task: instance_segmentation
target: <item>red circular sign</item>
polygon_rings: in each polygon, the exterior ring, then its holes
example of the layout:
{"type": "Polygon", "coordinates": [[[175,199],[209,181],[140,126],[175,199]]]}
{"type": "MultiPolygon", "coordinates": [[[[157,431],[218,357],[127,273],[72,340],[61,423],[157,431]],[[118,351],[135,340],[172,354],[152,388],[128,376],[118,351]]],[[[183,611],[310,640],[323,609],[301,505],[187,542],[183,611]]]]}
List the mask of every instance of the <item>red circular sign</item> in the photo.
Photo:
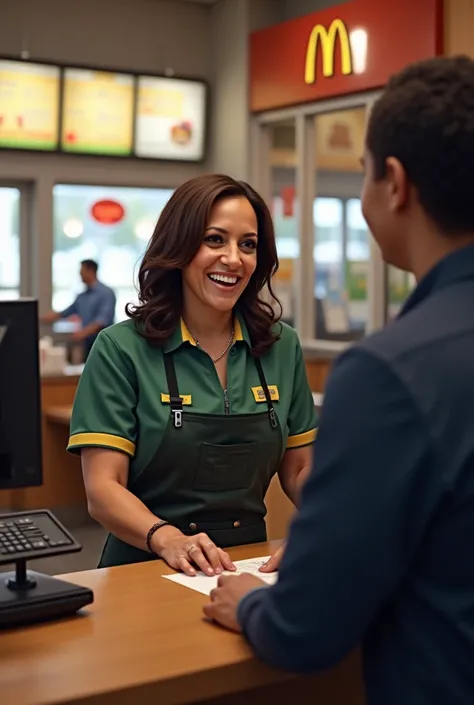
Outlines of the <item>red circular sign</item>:
{"type": "Polygon", "coordinates": [[[125,209],[119,202],[109,199],[105,199],[95,202],[91,209],[91,215],[96,221],[102,224],[115,224],[121,221],[125,215],[125,209]]]}

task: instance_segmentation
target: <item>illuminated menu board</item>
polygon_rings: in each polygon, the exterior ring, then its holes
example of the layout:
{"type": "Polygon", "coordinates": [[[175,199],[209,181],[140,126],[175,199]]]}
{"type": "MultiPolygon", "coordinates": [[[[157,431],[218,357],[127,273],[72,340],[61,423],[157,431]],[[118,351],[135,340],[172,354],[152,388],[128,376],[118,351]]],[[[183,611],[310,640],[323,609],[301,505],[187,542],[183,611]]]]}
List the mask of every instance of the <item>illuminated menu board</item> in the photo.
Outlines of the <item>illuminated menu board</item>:
{"type": "Polygon", "coordinates": [[[134,77],[130,75],[101,71],[69,68],[64,71],[64,84],[61,145],[62,150],[69,152],[103,155],[129,156],[132,154],[133,128],[134,77]]]}
{"type": "Polygon", "coordinates": [[[0,147],[6,148],[27,149],[51,151],[58,148],[59,116],[60,69],[53,66],[17,61],[0,60],[0,147]]]}
{"type": "Polygon", "coordinates": [[[135,137],[135,154],[139,157],[176,160],[197,161],[203,159],[205,146],[206,100],[206,87],[203,83],[181,79],[159,78],[141,76],[138,80],[135,137]]]}

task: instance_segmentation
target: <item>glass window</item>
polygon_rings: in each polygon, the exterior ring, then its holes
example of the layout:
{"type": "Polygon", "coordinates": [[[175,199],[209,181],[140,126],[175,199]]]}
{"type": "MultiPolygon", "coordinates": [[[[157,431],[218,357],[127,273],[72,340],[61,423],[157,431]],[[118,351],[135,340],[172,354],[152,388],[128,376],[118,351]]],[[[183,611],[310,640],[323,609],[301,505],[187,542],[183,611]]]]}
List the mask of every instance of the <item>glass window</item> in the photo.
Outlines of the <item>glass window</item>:
{"type": "Polygon", "coordinates": [[[54,218],[53,283],[53,308],[57,311],[64,310],[83,288],[79,276],[80,260],[93,259],[99,263],[99,279],[114,289],[117,298],[116,317],[117,322],[126,318],[124,309],[126,304],[137,300],[135,283],[139,265],[160,213],[173,192],[171,189],[152,189],[75,185],[56,185],[53,190],[54,218]]]}
{"type": "Polygon", "coordinates": [[[387,268],[387,319],[392,320],[397,316],[404,303],[417,284],[416,283],[414,275],[410,273],[389,265],[387,268]]]}
{"type": "Polygon", "coordinates": [[[365,107],[320,114],[315,117],[316,147],[315,153],[316,185],[317,197],[313,205],[315,289],[315,337],[320,339],[348,341],[355,340],[364,335],[369,313],[367,301],[367,282],[370,254],[368,230],[362,215],[359,195],[362,183],[362,172],[360,160],[363,153],[366,116],[365,107]]]}
{"type": "Polygon", "coordinates": [[[315,281],[315,296],[320,299],[329,299],[333,302],[340,303],[342,289],[344,285],[344,276],[342,264],[343,260],[343,203],[340,199],[319,197],[315,199],[313,206],[315,281]]]}
{"type": "Polygon", "coordinates": [[[275,231],[277,250],[280,264],[279,269],[272,281],[274,292],[282,304],[283,312],[282,319],[291,324],[294,324],[295,300],[296,294],[294,284],[294,265],[298,258],[300,251],[298,233],[296,186],[296,171],[295,124],[294,120],[288,120],[268,128],[271,134],[271,166],[272,202],[271,207],[275,231]]]}
{"type": "Polygon", "coordinates": [[[351,198],[346,203],[346,227],[347,236],[345,242],[346,250],[345,254],[346,268],[346,285],[348,305],[349,324],[352,331],[364,330],[369,317],[368,302],[368,282],[370,255],[370,235],[367,224],[362,214],[360,198],[351,198]]]}
{"type": "Polygon", "coordinates": [[[20,189],[8,187],[0,187],[0,299],[17,299],[20,294],[20,189]]]}

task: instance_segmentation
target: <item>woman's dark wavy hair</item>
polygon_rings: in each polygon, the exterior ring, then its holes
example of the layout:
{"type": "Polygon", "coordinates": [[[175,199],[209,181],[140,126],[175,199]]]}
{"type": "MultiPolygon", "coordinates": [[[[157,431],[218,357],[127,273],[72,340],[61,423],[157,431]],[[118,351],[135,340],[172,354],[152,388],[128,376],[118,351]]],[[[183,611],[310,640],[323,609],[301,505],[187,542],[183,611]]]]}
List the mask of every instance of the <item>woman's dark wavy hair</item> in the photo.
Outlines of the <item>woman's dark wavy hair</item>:
{"type": "Polygon", "coordinates": [[[260,355],[266,352],[279,337],[275,324],[280,320],[282,306],[272,291],[271,278],[278,269],[278,262],[272,218],[264,201],[251,186],[242,181],[237,181],[226,175],[208,174],[188,180],[176,190],[162,211],[143,258],[138,275],[139,305],[127,304],[126,314],[134,319],[138,332],[152,345],[161,346],[170,338],[179,323],[182,311],[182,270],[189,265],[201,247],[212,209],[219,201],[226,198],[243,197],[249,201],[257,217],[258,229],[257,260],[256,269],[240,298],[237,307],[244,317],[251,337],[253,354],[260,355]],[[281,312],[275,313],[274,308],[262,298],[262,291],[266,285],[281,312]]]}

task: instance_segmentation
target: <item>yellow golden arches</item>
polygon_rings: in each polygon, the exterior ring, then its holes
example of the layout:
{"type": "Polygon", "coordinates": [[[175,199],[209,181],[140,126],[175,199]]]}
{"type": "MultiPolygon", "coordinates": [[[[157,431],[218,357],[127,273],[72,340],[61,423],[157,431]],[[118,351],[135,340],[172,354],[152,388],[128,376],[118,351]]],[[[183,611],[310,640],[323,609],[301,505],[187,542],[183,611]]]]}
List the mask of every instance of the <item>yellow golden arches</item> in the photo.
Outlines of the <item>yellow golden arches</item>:
{"type": "Polygon", "coordinates": [[[341,70],[343,75],[348,75],[352,73],[352,57],[350,41],[346,26],[341,19],[335,19],[331,24],[329,29],[320,24],[313,27],[308,43],[306,55],[305,70],[305,84],[313,84],[316,80],[316,63],[318,46],[321,45],[322,57],[322,72],[324,77],[330,77],[334,75],[336,42],[338,36],[341,55],[341,70]]]}

